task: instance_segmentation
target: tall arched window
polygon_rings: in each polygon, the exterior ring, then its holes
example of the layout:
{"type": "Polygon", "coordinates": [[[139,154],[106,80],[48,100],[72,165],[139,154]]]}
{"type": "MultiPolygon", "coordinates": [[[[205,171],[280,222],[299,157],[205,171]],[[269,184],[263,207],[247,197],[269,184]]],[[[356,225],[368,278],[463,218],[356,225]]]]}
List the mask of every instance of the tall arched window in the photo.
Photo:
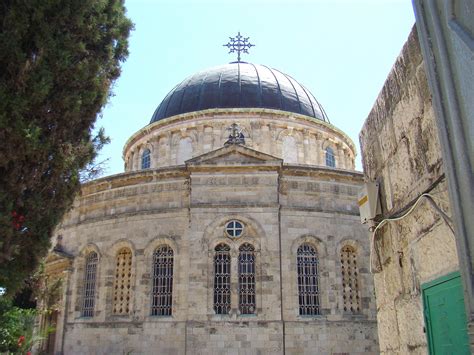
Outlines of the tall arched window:
{"type": "Polygon", "coordinates": [[[297,148],[297,146],[295,138],[291,136],[286,136],[283,138],[282,147],[282,157],[285,163],[296,163],[298,159],[297,148]]]}
{"type": "Polygon", "coordinates": [[[239,308],[240,314],[254,314],[256,310],[255,270],[255,250],[253,246],[245,242],[239,249],[238,269],[239,275],[239,308]]]}
{"type": "Polygon", "coordinates": [[[318,262],[317,253],[314,247],[305,243],[300,246],[297,251],[297,264],[298,286],[299,308],[299,314],[304,316],[307,315],[316,315],[320,314],[319,295],[318,272],[318,262]]]}
{"type": "Polygon", "coordinates": [[[340,259],[341,263],[342,281],[343,307],[345,312],[358,313],[360,310],[360,299],[359,295],[358,272],[357,261],[355,249],[351,246],[344,246],[341,250],[340,259]]]}
{"type": "Polygon", "coordinates": [[[335,155],[333,150],[331,147],[327,147],[325,151],[326,161],[326,166],[330,167],[334,167],[336,166],[335,161],[335,155]]]}
{"type": "Polygon", "coordinates": [[[94,313],[95,300],[96,278],[98,260],[98,256],[96,252],[92,251],[86,257],[85,265],[84,282],[83,299],[82,312],[81,313],[83,317],[93,317],[94,313]]]}
{"type": "Polygon", "coordinates": [[[152,295],[151,316],[172,316],[172,302],[173,280],[173,270],[174,254],[172,249],[168,245],[164,245],[157,248],[153,255],[153,284],[152,295]]]}
{"type": "Polygon", "coordinates": [[[116,257],[115,277],[114,284],[113,307],[113,315],[128,315],[130,310],[131,289],[132,281],[132,251],[128,248],[121,248],[116,257]]]}
{"type": "Polygon", "coordinates": [[[143,153],[142,154],[141,165],[141,169],[149,169],[151,166],[151,153],[149,149],[145,149],[143,153]]]}
{"type": "Polygon", "coordinates": [[[220,244],[215,247],[214,266],[214,309],[216,314],[228,314],[230,310],[231,306],[230,279],[231,262],[230,247],[225,244],[220,244]]]}

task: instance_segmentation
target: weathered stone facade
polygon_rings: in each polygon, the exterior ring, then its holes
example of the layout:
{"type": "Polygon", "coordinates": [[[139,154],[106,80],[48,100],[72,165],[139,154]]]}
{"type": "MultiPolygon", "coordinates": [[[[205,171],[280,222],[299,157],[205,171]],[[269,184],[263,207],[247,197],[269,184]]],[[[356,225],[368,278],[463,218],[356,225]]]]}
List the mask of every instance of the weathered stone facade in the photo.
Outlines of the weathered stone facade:
{"type": "Polygon", "coordinates": [[[330,124],[307,116],[267,109],[217,109],[175,116],[151,124],[132,136],[123,149],[127,172],[86,183],[72,208],[55,233],[62,236],[64,251],[74,256],[63,300],[54,349],[54,353],[75,354],[299,354],[377,354],[378,350],[372,277],[369,272],[368,232],[360,225],[356,197],[362,182],[362,174],[353,170],[355,147],[347,136],[330,124]],[[172,280],[171,307],[161,315],[153,315],[156,290],[157,252],[163,245],[172,257],[166,267],[172,280]],[[217,246],[228,247],[229,309],[225,312],[216,311],[217,246]],[[254,299],[247,314],[241,309],[242,246],[252,247],[254,299]],[[228,127],[235,122],[245,135],[245,144],[224,144],[228,138],[228,127]],[[233,237],[225,231],[229,221],[238,221],[243,227],[242,233],[233,237]],[[325,150],[328,146],[333,150],[336,167],[325,166],[325,150]],[[150,168],[141,169],[144,149],[150,149],[150,168]],[[303,264],[302,246],[306,247],[314,264],[303,264]],[[312,310],[307,314],[301,310],[302,302],[309,302],[312,310]]]}
{"type": "MultiPolygon", "coordinates": [[[[380,219],[403,215],[423,193],[429,193],[442,211],[451,214],[435,119],[416,31],[415,28],[410,35],[360,133],[364,171],[367,179],[379,182],[381,187],[380,195],[383,215],[380,219]]],[[[458,270],[458,261],[453,231],[427,198],[418,204],[411,214],[400,220],[387,224],[377,231],[376,244],[381,260],[381,272],[374,275],[377,301],[377,313],[380,348],[381,354],[427,354],[427,340],[423,309],[421,285],[458,270]]]]}

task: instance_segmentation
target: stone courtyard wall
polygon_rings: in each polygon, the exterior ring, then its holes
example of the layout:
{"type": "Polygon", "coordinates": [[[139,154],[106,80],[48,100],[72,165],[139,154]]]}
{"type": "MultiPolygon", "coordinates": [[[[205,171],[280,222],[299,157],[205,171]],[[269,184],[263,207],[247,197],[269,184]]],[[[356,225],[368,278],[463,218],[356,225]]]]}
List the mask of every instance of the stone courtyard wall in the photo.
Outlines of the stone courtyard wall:
{"type": "MultiPolygon", "coordinates": [[[[360,141],[365,175],[368,180],[379,182],[383,218],[398,215],[407,210],[422,193],[429,192],[441,208],[450,215],[446,182],[434,114],[415,27],[411,33],[360,133],[360,141]]],[[[420,285],[459,269],[453,233],[440,216],[426,201],[422,201],[413,213],[399,221],[387,224],[377,232],[377,246],[381,254],[382,271],[374,275],[377,304],[377,313],[380,350],[382,354],[427,354],[427,348],[420,285]]]]}

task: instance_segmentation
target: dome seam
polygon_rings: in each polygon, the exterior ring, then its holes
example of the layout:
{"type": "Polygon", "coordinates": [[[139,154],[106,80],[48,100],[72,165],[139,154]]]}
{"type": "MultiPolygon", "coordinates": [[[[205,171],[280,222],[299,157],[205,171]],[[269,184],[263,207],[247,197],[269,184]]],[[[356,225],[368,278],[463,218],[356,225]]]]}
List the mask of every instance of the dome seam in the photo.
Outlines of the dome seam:
{"type": "MultiPolygon", "coordinates": [[[[306,95],[309,102],[312,110],[313,112],[314,117],[316,117],[316,113],[314,108],[313,101],[310,96],[306,89],[303,85],[300,85],[306,95]]],[[[316,101],[318,104],[319,106],[319,102],[317,102],[317,100],[316,101]]],[[[323,117],[324,119],[324,114],[323,117]]]]}
{"type": "Polygon", "coordinates": [[[238,79],[239,95],[239,106],[242,106],[242,91],[241,80],[240,67],[240,63],[237,63],[238,69],[238,79]]]}
{"type": "Polygon", "coordinates": [[[262,88],[260,78],[258,71],[256,67],[253,63],[249,63],[254,69],[257,76],[258,84],[258,105],[261,107],[263,107],[262,92],[262,88]]]}
{"type": "Polygon", "coordinates": [[[218,87],[219,92],[218,101],[218,106],[221,107],[222,105],[221,100],[222,102],[222,92],[221,87],[222,73],[223,75],[222,70],[219,74],[218,87]]]}
{"type": "Polygon", "coordinates": [[[272,69],[267,66],[263,65],[262,66],[266,68],[270,71],[274,78],[278,88],[279,94],[279,98],[280,104],[279,109],[284,110],[283,105],[282,93],[279,81],[278,80],[276,77],[276,76],[272,69]]]}
{"type": "Polygon", "coordinates": [[[168,108],[172,98],[180,84],[177,84],[173,89],[171,92],[173,93],[169,96],[169,97],[166,103],[166,107],[164,109],[165,115],[168,115],[168,108]]]}
{"type": "Polygon", "coordinates": [[[205,79],[208,77],[209,73],[207,71],[206,73],[201,81],[200,89],[198,99],[198,104],[197,106],[199,110],[202,109],[202,96],[203,88],[205,84],[204,83],[205,79]]]}
{"type": "MultiPolygon", "coordinates": [[[[184,88],[182,90],[182,95],[180,99],[179,110],[181,112],[185,111],[183,109],[183,107],[184,97],[188,88],[189,84],[196,75],[197,74],[193,74],[192,76],[186,79],[185,78],[186,83],[184,86],[184,88]]],[[[185,81],[181,82],[184,83],[184,82],[185,81]]]]}
{"type": "Polygon", "coordinates": [[[273,70],[277,71],[285,77],[290,83],[296,95],[297,100],[299,109],[299,112],[297,113],[304,114],[302,111],[301,104],[299,97],[299,96],[292,81],[292,78],[284,73],[276,69],[273,70]]]}

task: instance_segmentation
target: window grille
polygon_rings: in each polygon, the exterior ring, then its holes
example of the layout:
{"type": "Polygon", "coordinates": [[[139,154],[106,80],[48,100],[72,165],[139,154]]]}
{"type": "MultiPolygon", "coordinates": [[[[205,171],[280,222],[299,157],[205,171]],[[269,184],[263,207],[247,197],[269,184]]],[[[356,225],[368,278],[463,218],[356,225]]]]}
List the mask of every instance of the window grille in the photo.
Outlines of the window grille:
{"type": "Polygon", "coordinates": [[[239,249],[238,269],[239,273],[239,310],[241,314],[254,314],[256,309],[255,274],[255,250],[253,246],[245,242],[239,249]]]}
{"type": "Polygon", "coordinates": [[[131,274],[132,262],[132,251],[128,248],[122,248],[118,253],[116,259],[116,263],[114,287],[113,310],[113,315],[125,315],[129,314],[130,306],[131,290],[132,278],[131,274]]]}
{"type": "Polygon", "coordinates": [[[84,285],[83,303],[82,312],[82,317],[93,317],[94,313],[95,299],[95,293],[96,277],[98,260],[98,256],[96,252],[91,252],[87,255],[85,264],[84,285]]]}
{"type": "Polygon", "coordinates": [[[315,248],[308,244],[302,244],[297,251],[297,264],[298,286],[299,308],[299,314],[304,316],[307,315],[316,315],[320,314],[319,296],[318,273],[318,260],[315,248]]]}
{"type": "Polygon", "coordinates": [[[326,166],[330,167],[334,167],[336,166],[335,161],[335,157],[333,149],[329,147],[327,147],[326,150],[326,166]]]}
{"type": "Polygon", "coordinates": [[[143,153],[142,155],[141,166],[142,169],[149,169],[151,165],[151,153],[149,149],[146,149],[143,153]]]}
{"type": "Polygon", "coordinates": [[[174,254],[172,249],[169,246],[165,245],[156,249],[153,255],[153,280],[152,299],[151,316],[172,316],[172,302],[173,280],[173,258],[174,254]]]}
{"type": "Polygon", "coordinates": [[[356,253],[354,248],[350,246],[344,246],[341,250],[340,261],[341,259],[342,282],[343,308],[345,312],[358,313],[360,310],[360,303],[358,279],[358,273],[356,253]]]}
{"type": "Polygon", "coordinates": [[[214,309],[216,314],[228,314],[230,310],[231,306],[230,279],[231,262],[230,247],[225,244],[220,244],[215,247],[214,266],[214,309]]]}

